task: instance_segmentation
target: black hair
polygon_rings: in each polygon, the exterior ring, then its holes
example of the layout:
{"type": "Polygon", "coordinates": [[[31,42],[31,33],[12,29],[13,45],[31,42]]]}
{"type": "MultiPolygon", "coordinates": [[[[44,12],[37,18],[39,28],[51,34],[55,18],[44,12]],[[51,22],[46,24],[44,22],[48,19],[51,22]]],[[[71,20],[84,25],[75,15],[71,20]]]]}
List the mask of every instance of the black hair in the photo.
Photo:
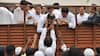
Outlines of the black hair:
{"type": "Polygon", "coordinates": [[[45,46],[50,47],[51,47],[52,43],[52,39],[50,38],[45,38],[44,43],[45,46]]]}
{"type": "Polygon", "coordinates": [[[4,47],[0,47],[0,56],[4,56],[4,47]]]}
{"type": "Polygon", "coordinates": [[[41,7],[41,10],[43,8],[40,4],[38,5],[36,5],[35,8],[37,7],[41,7]]]}
{"type": "Polygon", "coordinates": [[[55,9],[59,9],[59,3],[54,3],[53,5],[55,9]]]}
{"type": "Polygon", "coordinates": [[[47,35],[44,41],[44,45],[48,47],[51,47],[52,43],[52,39],[49,34],[50,34],[50,29],[47,33],[47,35]]]}
{"type": "Polygon", "coordinates": [[[38,49],[36,48],[27,48],[26,53],[27,56],[33,55],[38,49]]]}
{"type": "Polygon", "coordinates": [[[68,56],[83,56],[83,52],[82,54],[81,49],[77,48],[70,48],[70,50],[68,56]]]}
{"type": "Polygon", "coordinates": [[[52,5],[56,6],[59,6],[59,3],[55,3],[52,5]]]}
{"type": "Polygon", "coordinates": [[[84,6],[82,6],[79,8],[83,7],[85,9],[87,8],[84,6]]]}
{"type": "Polygon", "coordinates": [[[69,9],[67,8],[62,8],[61,12],[64,13],[62,12],[67,13],[69,12],[69,9]]]}
{"type": "Polygon", "coordinates": [[[15,50],[15,46],[11,45],[8,45],[6,48],[6,52],[8,56],[13,56],[15,50]]]}
{"type": "Polygon", "coordinates": [[[51,19],[51,20],[55,19],[55,16],[50,14],[48,14],[47,17],[47,19],[51,19]]]}
{"type": "Polygon", "coordinates": [[[27,5],[27,4],[31,5],[33,4],[27,1],[22,0],[20,3],[22,5],[27,5]]]}

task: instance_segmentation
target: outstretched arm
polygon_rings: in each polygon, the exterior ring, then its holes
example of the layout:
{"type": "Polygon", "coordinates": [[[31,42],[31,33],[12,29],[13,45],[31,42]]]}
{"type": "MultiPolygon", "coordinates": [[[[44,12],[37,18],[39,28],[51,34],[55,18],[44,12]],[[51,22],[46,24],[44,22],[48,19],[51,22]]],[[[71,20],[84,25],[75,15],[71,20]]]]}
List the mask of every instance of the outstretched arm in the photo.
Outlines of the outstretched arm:
{"type": "Polygon", "coordinates": [[[37,41],[38,37],[38,34],[34,34],[34,37],[31,48],[35,48],[36,46],[37,41]]]}
{"type": "Polygon", "coordinates": [[[47,28],[44,28],[40,36],[39,45],[39,50],[43,49],[42,50],[45,48],[44,43],[45,37],[46,39],[47,28]]]}

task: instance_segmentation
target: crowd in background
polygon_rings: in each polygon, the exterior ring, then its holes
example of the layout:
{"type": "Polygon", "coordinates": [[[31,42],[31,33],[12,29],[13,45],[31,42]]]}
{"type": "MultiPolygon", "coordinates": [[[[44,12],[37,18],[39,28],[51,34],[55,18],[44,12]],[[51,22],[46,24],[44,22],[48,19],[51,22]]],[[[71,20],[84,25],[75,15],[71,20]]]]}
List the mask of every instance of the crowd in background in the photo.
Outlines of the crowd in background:
{"type": "MultiPolygon", "coordinates": [[[[3,55],[8,56],[55,56],[56,50],[56,35],[54,26],[55,24],[60,25],[67,24],[69,28],[74,29],[75,29],[77,24],[80,25],[82,24],[89,25],[99,24],[100,22],[100,7],[98,11],[97,12],[96,6],[91,6],[89,9],[89,13],[86,13],[86,8],[83,6],[79,8],[79,13],[76,15],[69,10],[69,9],[65,7],[61,8],[58,6],[60,6],[59,3],[55,3],[51,6],[45,7],[47,6],[41,5],[37,5],[34,7],[32,7],[32,3],[31,3],[27,1],[21,1],[20,4],[18,4],[15,9],[11,11],[9,10],[5,7],[0,7],[0,24],[25,24],[23,23],[29,24],[33,24],[37,26],[37,32],[40,33],[40,36],[36,34],[34,34],[34,38],[33,43],[29,38],[26,44],[23,48],[21,47],[16,47],[12,45],[8,45],[6,48],[2,47],[0,47],[0,56],[5,56],[3,55]],[[38,48],[37,49],[35,48],[38,36],[39,37],[40,37],[38,45],[38,48]],[[31,47],[28,47],[28,46],[31,41],[32,45],[31,47]],[[50,37],[47,37],[47,35],[50,35],[50,37]],[[77,18],[77,22],[76,20],[77,18]]],[[[90,48],[86,48],[82,53],[80,49],[73,47],[68,48],[66,44],[63,42],[61,43],[61,47],[60,49],[62,53],[62,56],[94,56],[95,54],[94,50],[90,48]]],[[[96,54],[98,54],[98,56],[99,56],[100,51],[98,50],[100,50],[98,47],[97,50],[96,54]]]]}

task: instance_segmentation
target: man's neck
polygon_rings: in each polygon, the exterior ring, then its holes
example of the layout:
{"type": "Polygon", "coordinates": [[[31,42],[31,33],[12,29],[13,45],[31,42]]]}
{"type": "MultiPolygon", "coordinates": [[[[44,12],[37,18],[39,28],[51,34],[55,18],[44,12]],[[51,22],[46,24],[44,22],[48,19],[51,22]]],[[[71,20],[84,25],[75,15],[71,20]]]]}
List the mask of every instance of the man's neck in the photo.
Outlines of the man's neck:
{"type": "Polygon", "coordinates": [[[39,15],[41,14],[36,12],[37,15],[39,15]]]}
{"type": "Polygon", "coordinates": [[[80,13],[80,16],[83,16],[84,14],[85,13],[80,13]]]}

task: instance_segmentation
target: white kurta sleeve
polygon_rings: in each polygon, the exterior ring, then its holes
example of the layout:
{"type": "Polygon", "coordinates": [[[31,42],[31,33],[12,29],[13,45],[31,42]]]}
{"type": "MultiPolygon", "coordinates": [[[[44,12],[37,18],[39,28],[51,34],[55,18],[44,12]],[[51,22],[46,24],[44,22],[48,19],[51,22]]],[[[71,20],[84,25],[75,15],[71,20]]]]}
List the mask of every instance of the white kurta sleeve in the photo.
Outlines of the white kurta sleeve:
{"type": "Polygon", "coordinates": [[[68,27],[73,29],[76,28],[76,24],[75,15],[71,14],[69,17],[68,27]]]}
{"type": "Polygon", "coordinates": [[[51,30],[50,35],[53,41],[51,47],[53,52],[54,51],[55,53],[56,49],[56,35],[54,30],[51,30]]]}
{"type": "Polygon", "coordinates": [[[46,37],[47,29],[48,28],[44,28],[41,34],[39,42],[39,50],[44,50],[45,46],[44,45],[44,41],[46,37]]]}

